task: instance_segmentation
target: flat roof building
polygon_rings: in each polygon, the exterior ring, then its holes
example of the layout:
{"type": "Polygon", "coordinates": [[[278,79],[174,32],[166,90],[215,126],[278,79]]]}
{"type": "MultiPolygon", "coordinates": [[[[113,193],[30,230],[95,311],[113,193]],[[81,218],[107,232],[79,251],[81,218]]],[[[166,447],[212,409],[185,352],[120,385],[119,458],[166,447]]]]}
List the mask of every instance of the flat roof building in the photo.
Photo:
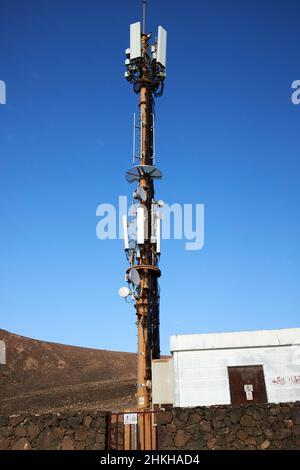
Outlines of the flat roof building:
{"type": "Polygon", "coordinates": [[[300,328],[203,334],[182,335],[170,336],[170,350],[172,354],[168,367],[165,362],[157,361],[153,362],[153,403],[161,405],[171,403],[177,407],[208,406],[222,404],[263,403],[293,402],[300,399],[300,328]]]}

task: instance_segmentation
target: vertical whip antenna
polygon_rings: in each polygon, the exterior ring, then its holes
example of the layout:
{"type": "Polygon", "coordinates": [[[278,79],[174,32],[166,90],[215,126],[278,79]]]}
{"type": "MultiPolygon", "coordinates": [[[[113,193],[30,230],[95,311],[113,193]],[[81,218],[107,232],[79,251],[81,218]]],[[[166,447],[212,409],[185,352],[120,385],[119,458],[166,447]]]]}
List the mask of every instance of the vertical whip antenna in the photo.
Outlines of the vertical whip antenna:
{"type": "Polygon", "coordinates": [[[143,17],[142,22],[142,33],[145,34],[146,28],[146,0],[142,0],[143,17]]]}

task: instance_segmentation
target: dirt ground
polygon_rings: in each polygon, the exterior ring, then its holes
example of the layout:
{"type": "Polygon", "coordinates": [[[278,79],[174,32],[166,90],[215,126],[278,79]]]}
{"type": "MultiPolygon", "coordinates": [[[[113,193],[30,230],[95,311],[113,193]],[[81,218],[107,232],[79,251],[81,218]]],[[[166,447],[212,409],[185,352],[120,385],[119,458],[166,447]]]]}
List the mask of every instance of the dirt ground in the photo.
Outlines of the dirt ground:
{"type": "Polygon", "coordinates": [[[0,329],[0,340],[5,340],[7,351],[7,365],[0,365],[0,414],[34,413],[76,411],[87,409],[120,411],[133,408],[135,404],[136,362],[136,355],[132,353],[115,352],[77,347],[45,342],[19,336],[0,329]]]}

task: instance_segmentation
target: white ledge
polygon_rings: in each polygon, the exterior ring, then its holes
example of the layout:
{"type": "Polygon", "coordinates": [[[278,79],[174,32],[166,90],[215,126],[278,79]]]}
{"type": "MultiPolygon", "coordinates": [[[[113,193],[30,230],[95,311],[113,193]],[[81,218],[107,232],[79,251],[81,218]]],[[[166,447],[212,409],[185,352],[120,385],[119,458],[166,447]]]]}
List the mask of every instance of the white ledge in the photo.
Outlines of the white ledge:
{"type": "Polygon", "coordinates": [[[175,335],[170,337],[170,352],[181,351],[201,350],[222,349],[251,348],[260,347],[287,346],[300,344],[300,328],[291,328],[289,329],[263,330],[251,331],[220,333],[181,335],[175,335]]]}

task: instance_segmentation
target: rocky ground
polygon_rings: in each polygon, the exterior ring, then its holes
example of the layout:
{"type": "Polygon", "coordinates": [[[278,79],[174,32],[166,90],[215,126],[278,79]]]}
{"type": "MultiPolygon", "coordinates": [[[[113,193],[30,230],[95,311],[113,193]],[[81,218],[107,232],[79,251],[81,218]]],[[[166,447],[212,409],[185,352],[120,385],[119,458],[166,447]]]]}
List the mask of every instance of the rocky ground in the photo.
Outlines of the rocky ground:
{"type": "Polygon", "coordinates": [[[0,340],[5,340],[7,351],[7,365],[0,365],[0,413],[5,415],[16,414],[58,412],[90,410],[114,410],[119,411],[132,408],[135,404],[136,360],[135,354],[77,347],[39,341],[12,334],[0,329],[0,340]]]}

